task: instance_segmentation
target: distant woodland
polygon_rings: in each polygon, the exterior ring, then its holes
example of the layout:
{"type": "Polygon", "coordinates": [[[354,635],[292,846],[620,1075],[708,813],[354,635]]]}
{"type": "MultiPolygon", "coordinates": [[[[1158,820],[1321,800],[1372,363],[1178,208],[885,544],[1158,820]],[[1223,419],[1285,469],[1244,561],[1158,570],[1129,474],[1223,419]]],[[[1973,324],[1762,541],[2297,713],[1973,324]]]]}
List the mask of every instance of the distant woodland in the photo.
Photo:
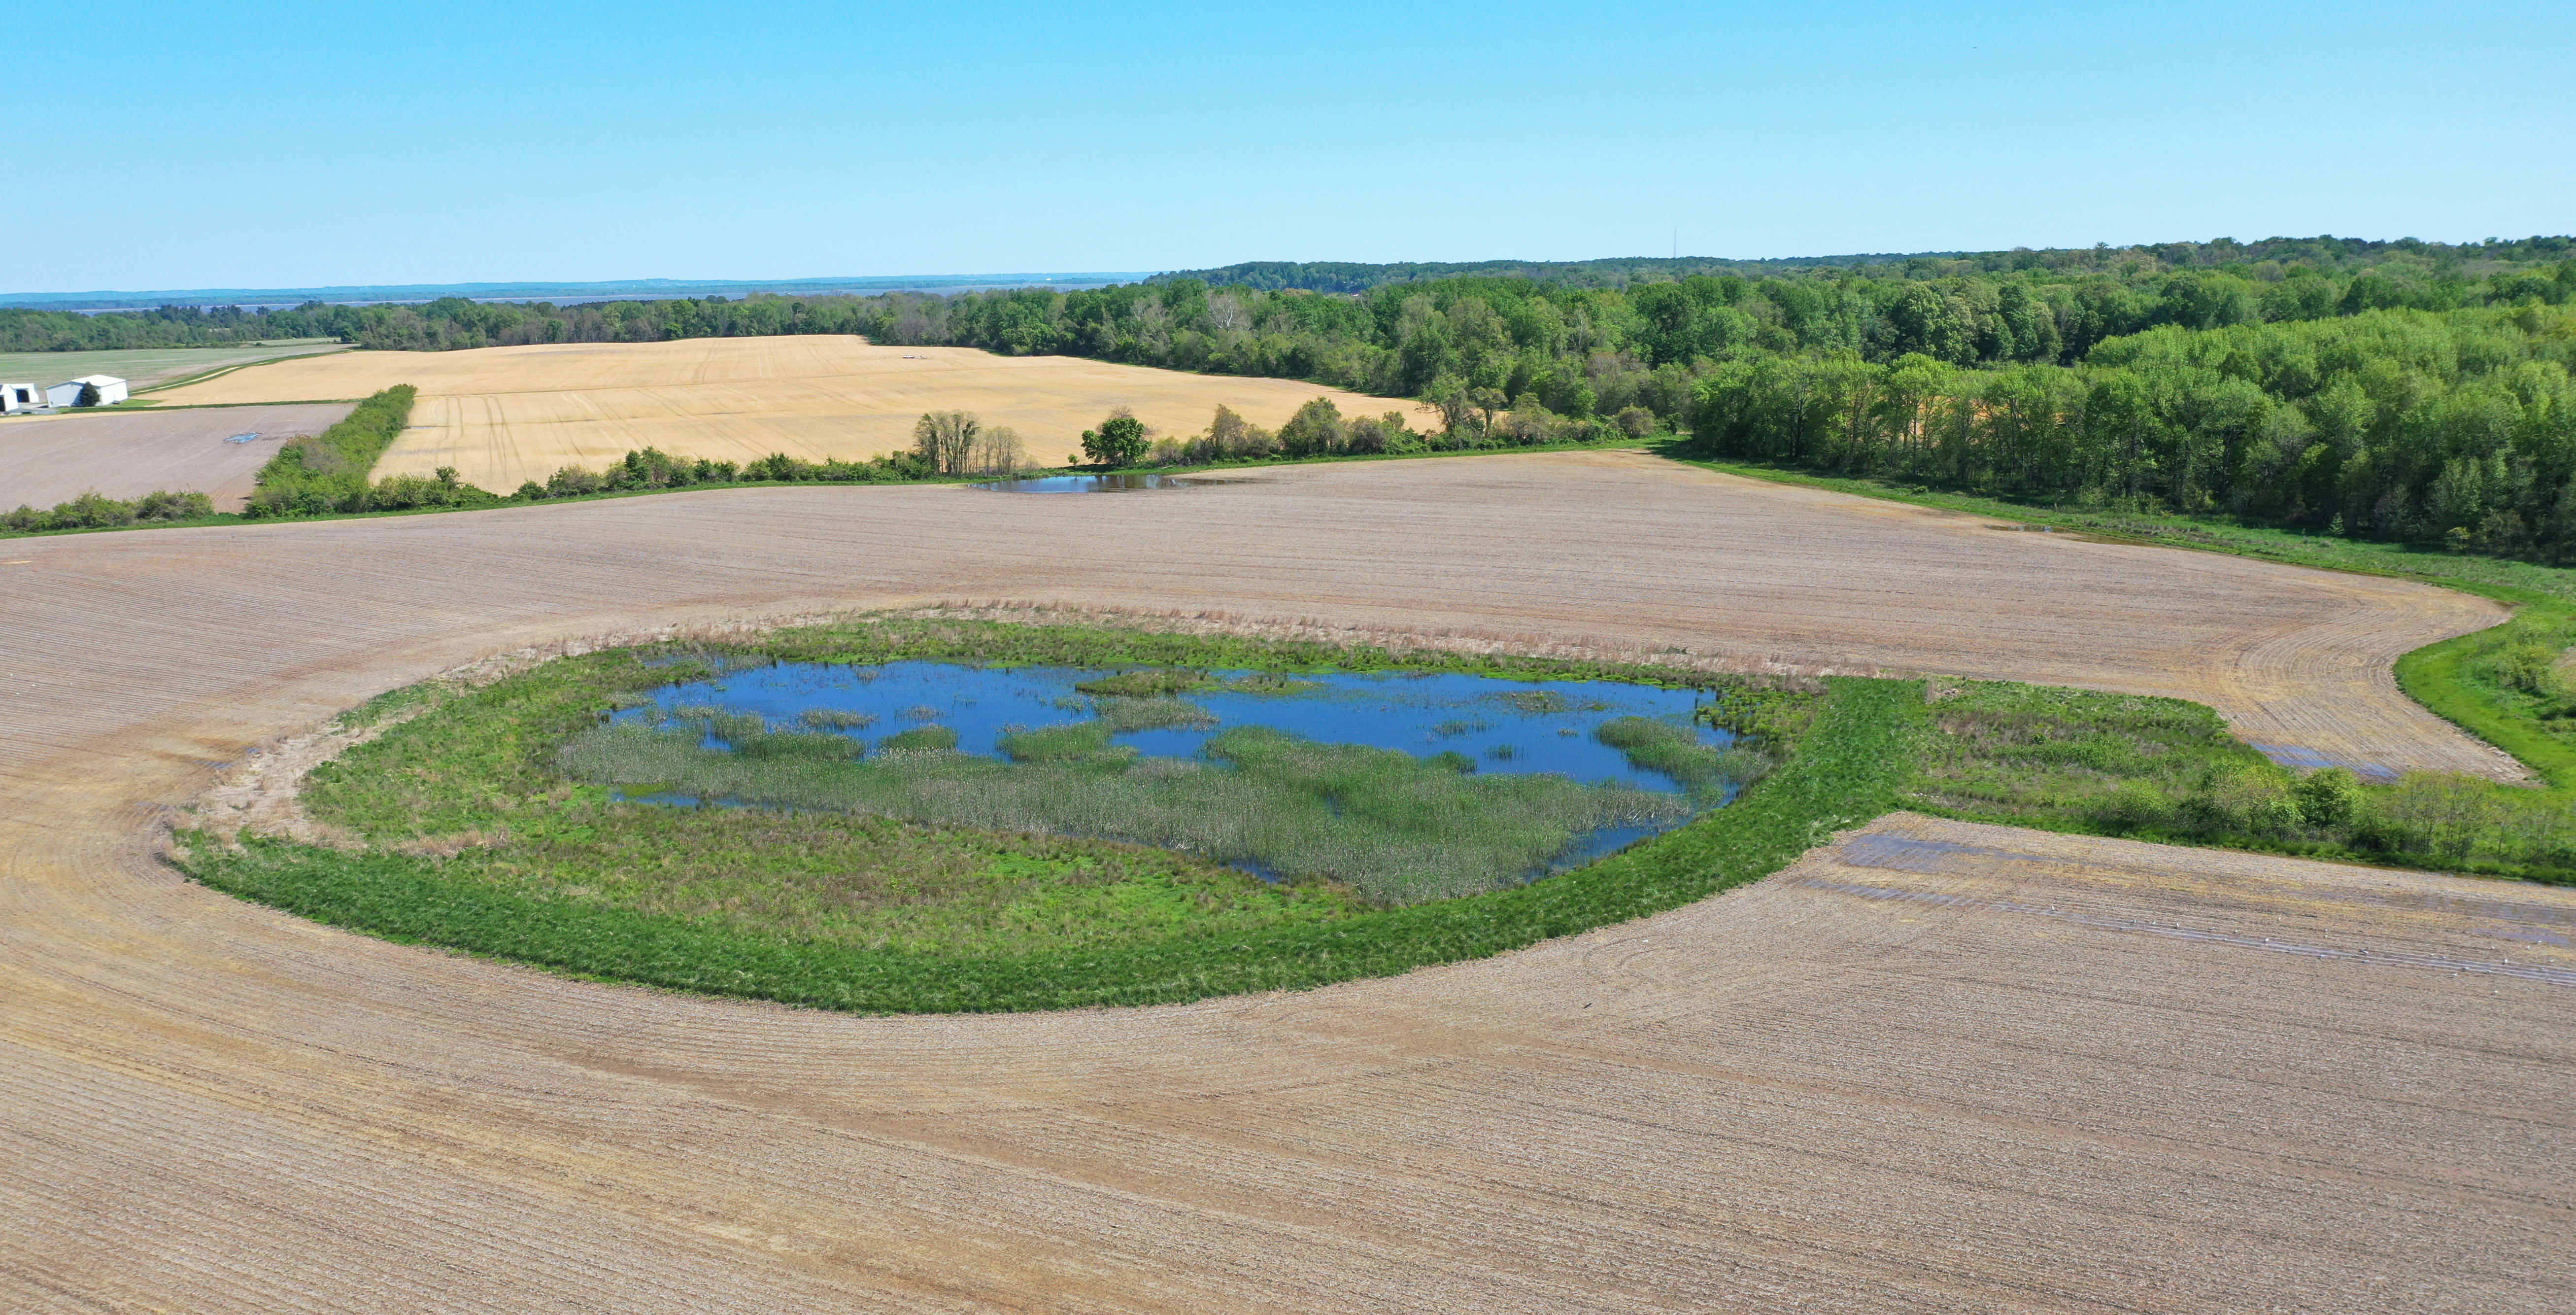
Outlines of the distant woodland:
{"type": "Polygon", "coordinates": [[[442,301],[414,307],[308,307],[265,314],[177,309],[93,316],[0,310],[0,350],[85,349],[331,335],[366,348],[436,350],[488,345],[851,332],[885,343],[970,345],[1008,354],[1069,354],[1168,368],[1293,378],[1436,403],[1453,438],[1478,445],[1682,431],[1705,453],[2054,501],[2230,513],[2275,524],[2560,562],[2576,561],[2576,239],[2553,237],[2457,246],[2328,238],[1798,261],[1639,260],[1462,266],[1255,263],[1091,290],[620,302],[566,307],[442,301]]]}

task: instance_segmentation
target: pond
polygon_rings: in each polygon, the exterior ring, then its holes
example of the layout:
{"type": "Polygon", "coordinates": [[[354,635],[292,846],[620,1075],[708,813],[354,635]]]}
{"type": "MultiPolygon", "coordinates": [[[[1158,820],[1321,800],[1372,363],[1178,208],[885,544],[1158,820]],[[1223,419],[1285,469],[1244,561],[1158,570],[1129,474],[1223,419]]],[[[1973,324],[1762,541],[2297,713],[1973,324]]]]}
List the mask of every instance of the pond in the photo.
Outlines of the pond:
{"type": "Polygon", "coordinates": [[[1195,851],[1266,877],[1327,877],[1391,900],[1473,892],[1576,866],[1726,803],[1763,761],[1724,731],[1700,722],[1695,692],[1604,681],[1517,681],[1454,673],[1271,673],[974,666],[900,661],[873,667],[783,662],[666,686],[565,750],[564,769],[647,802],[712,802],[843,809],[920,821],[1085,834],[1195,851]]]}
{"type": "Polygon", "coordinates": [[[1117,492],[1187,487],[1195,481],[1172,475],[1130,473],[1091,475],[1018,478],[978,483],[970,486],[977,489],[1003,492],[1043,494],[1117,492]]]}

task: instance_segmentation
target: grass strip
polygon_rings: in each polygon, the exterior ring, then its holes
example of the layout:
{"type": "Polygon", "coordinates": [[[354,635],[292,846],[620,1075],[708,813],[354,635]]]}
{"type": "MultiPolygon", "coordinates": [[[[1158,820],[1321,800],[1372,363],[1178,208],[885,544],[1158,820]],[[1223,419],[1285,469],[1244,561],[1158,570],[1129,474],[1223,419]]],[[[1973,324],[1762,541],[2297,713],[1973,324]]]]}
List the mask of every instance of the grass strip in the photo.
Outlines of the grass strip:
{"type": "Polygon", "coordinates": [[[2517,607],[2516,617],[2503,625],[2434,643],[2403,655],[2394,666],[2399,687],[2425,707],[2471,734],[2508,753],[2543,777],[2571,808],[2576,808],[2576,723],[2549,724],[2519,708],[2480,668],[2502,651],[2518,643],[2533,643],[2559,651],[2576,642],[2576,605],[2561,598],[2524,589],[2466,581],[2442,581],[2446,585],[2517,607]]]}
{"type": "Polygon", "coordinates": [[[1263,990],[1300,989],[1487,956],[1678,907],[1773,873],[1838,830],[1858,825],[1894,807],[1913,770],[1925,709],[1921,683],[1837,677],[1788,764],[1724,809],[1579,870],[1504,891],[1300,925],[1014,957],[973,958],[860,949],[756,934],[702,920],[465,887],[438,879],[431,860],[386,850],[347,852],[251,837],[231,853],[185,835],[187,869],[210,886],[312,919],[400,941],[441,946],[591,978],[872,1013],[983,1012],[1158,1004],[1263,990]]]}

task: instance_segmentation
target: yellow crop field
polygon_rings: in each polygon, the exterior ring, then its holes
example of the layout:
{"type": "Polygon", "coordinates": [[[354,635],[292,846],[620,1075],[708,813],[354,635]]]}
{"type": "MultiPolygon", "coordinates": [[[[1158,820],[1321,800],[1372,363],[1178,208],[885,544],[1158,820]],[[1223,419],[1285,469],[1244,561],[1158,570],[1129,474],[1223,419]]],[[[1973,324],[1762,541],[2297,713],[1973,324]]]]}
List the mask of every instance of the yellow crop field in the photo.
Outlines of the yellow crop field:
{"type": "Polygon", "coordinates": [[[1414,401],[1369,396],[1287,380],[1201,375],[1064,357],[1003,357],[973,348],[875,346],[852,336],[811,335],[621,344],[562,344],[432,353],[355,352],[246,370],[162,395],[173,404],[358,397],[394,384],[411,383],[421,390],[411,430],[381,459],[376,475],[421,474],[452,465],[467,482],[503,491],[569,464],[595,468],[645,446],[691,457],[748,461],[778,452],[809,460],[863,458],[908,447],[915,422],[925,411],[959,409],[1020,432],[1032,461],[1051,465],[1078,450],[1078,436],[1117,406],[1129,406],[1154,435],[1190,435],[1205,429],[1217,405],[1229,406],[1257,425],[1276,427],[1313,397],[1330,397],[1345,414],[1399,411],[1417,429],[1429,418],[1414,401]]]}

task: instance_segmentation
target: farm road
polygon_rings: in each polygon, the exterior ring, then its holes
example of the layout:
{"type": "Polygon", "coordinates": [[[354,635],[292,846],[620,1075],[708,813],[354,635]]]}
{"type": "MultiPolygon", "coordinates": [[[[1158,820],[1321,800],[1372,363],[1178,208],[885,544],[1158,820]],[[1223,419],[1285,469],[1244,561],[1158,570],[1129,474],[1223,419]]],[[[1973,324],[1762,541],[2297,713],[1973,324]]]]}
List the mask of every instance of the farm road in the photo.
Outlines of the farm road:
{"type": "Polygon", "coordinates": [[[1511,956],[1312,992],[1147,1010],[982,1018],[861,1019],[583,984],[336,933],[184,884],[153,863],[155,817],[199,795],[220,763],[377,692],[493,651],[640,626],[968,596],[1226,611],[1636,650],[1678,645],[1794,664],[1889,665],[2198,696],[2282,739],[2378,762],[2480,763],[2479,752],[2387,687],[2387,657],[2493,615],[2439,591],[2214,557],[1993,532],[1969,521],[1604,454],[1318,467],[1170,495],[1038,499],[929,488],[739,491],[447,516],[23,541],[0,572],[0,1130],[0,1307],[35,1310],[1631,1310],[1798,1307],[1813,1310],[2566,1309],[2576,1297],[2555,1257],[2575,1183],[2566,1083],[2575,896],[2549,890],[1894,818],[1748,891],[1511,956]]]}

